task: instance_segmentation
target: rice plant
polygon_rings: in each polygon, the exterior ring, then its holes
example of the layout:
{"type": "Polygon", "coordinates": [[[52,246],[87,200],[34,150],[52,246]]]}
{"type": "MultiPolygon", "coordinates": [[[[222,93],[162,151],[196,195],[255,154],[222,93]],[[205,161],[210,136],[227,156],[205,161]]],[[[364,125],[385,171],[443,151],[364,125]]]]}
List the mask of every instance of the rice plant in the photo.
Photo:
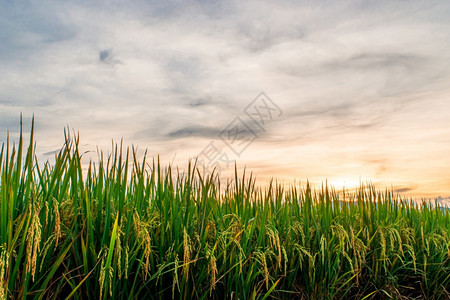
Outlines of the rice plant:
{"type": "Polygon", "coordinates": [[[124,149],[118,144],[109,155],[99,154],[96,162],[83,169],[79,147],[79,138],[66,136],[66,142],[52,163],[39,164],[36,158],[32,128],[27,150],[21,135],[16,147],[8,141],[1,146],[0,158],[0,298],[75,299],[210,299],[265,299],[269,298],[320,299],[341,299],[418,298],[445,299],[450,297],[450,212],[426,202],[415,204],[389,190],[379,191],[370,185],[363,185],[355,192],[343,196],[327,185],[315,190],[309,185],[285,188],[273,182],[266,187],[257,187],[253,175],[235,173],[235,177],[223,187],[217,175],[203,177],[192,160],[184,172],[175,172],[172,166],[163,167],[158,160],[138,159],[135,149],[124,149]]]}

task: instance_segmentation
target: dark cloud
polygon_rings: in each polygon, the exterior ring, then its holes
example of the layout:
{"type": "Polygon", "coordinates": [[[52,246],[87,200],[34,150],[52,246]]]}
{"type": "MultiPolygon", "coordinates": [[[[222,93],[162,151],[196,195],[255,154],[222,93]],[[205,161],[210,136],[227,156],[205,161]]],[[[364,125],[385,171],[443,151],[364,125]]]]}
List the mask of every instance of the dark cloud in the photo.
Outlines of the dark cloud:
{"type": "Polygon", "coordinates": [[[358,71],[362,71],[397,68],[401,68],[405,71],[410,71],[420,69],[427,61],[426,57],[420,55],[408,53],[390,53],[364,52],[345,59],[325,64],[324,69],[331,71],[337,71],[349,69],[354,69],[358,71]]]}
{"type": "Polygon", "coordinates": [[[167,137],[174,138],[195,137],[215,138],[219,138],[218,137],[220,133],[223,129],[212,128],[206,127],[186,127],[171,132],[167,134],[167,137]]]}
{"type": "Polygon", "coordinates": [[[328,116],[337,117],[339,118],[347,116],[352,113],[351,110],[354,106],[359,104],[352,102],[344,102],[337,104],[330,104],[325,106],[312,109],[302,110],[297,110],[297,112],[290,113],[298,117],[307,117],[328,116]]]}
{"type": "Polygon", "coordinates": [[[343,133],[354,132],[358,130],[362,130],[362,131],[377,127],[382,124],[382,120],[378,120],[374,119],[370,120],[340,120],[334,124],[330,125],[324,126],[324,128],[329,129],[334,129],[338,132],[343,133]]]}
{"type": "Polygon", "coordinates": [[[193,101],[189,103],[189,106],[193,107],[197,107],[202,106],[207,104],[207,101],[206,101],[202,99],[198,99],[198,100],[193,101]]]}
{"type": "Polygon", "coordinates": [[[56,154],[60,152],[61,150],[62,149],[57,149],[55,150],[43,153],[44,156],[51,156],[56,154]]]}
{"type": "Polygon", "coordinates": [[[240,118],[236,118],[226,126],[222,128],[218,128],[199,126],[187,126],[183,128],[173,131],[169,132],[166,136],[170,138],[176,138],[195,137],[208,138],[213,139],[222,137],[226,139],[228,135],[234,136],[238,139],[255,138],[253,137],[262,138],[268,135],[263,131],[249,119],[244,117],[240,118]]]}
{"type": "Polygon", "coordinates": [[[110,63],[112,60],[112,50],[108,49],[109,50],[105,49],[106,50],[101,50],[99,53],[99,58],[100,62],[106,63],[110,63]]]}
{"type": "Polygon", "coordinates": [[[413,191],[417,189],[417,187],[415,186],[413,187],[406,187],[398,188],[394,188],[394,192],[397,193],[405,193],[413,191]]]}
{"type": "Polygon", "coordinates": [[[324,129],[334,129],[337,131],[342,133],[354,130],[365,130],[382,125],[384,120],[390,116],[386,111],[382,111],[370,102],[366,102],[344,101],[345,102],[327,105],[315,105],[315,108],[303,110],[297,109],[288,110],[287,117],[291,122],[301,124],[305,127],[311,126],[314,124],[318,124],[324,129]]]}
{"type": "Polygon", "coordinates": [[[360,74],[382,71],[389,72],[398,71],[406,73],[415,72],[421,70],[432,63],[432,60],[426,56],[413,53],[404,52],[362,52],[346,57],[340,57],[329,59],[325,61],[311,62],[301,61],[302,65],[292,64],[279,67],[282,72],[289,75],[298,77],[313,76],[320,76],[325,75],[330,76],[335,75],[341,72],[356,72],[360,74]]]}
{"type": "MultiPolygon", "coordinates": [[[[318,60],[313,58],[311,63],[306,60],[301,60],[298,64],[290,62],[276,68],[284,74],[305,80],[321,79],[326,84],[339,84],[347,88],[351,87],[358,93],[360,98],[370,95],[381,97],[400,97],[426,91],[431,91],[435,83],[449,76],[450,57],[438,57],[433,53],[423,53],[414,48],[400,52],[390,51],[388,46],[386,50],[373,52],[360,51],[350,55],[342,53],[337,57],[318,60]]],[[[356,52],[353,49],[346,52],[356,52]]]]}

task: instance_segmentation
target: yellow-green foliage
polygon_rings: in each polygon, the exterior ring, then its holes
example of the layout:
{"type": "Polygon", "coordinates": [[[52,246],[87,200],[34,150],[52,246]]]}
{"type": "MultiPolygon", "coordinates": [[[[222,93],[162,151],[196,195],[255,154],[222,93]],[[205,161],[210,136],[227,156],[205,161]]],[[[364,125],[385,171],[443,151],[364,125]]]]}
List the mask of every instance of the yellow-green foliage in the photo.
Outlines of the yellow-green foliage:
{"type": "Polygon", "coordinates": [[[425,203],[418,205],[404,200],[390,191],[378,191],[368,184],[341,201],[338,193],[326,186],[314,191],[308,185],[303,188],[292,187],[287,189],[272,183],[265,188],[256,188],[254,177],[238,176],[223,191],[216,176],[202,177],[192,162],[184,174],[174,174],[171,167],[162,169],[159,162],[138,161],[134,150],[123,152],[119,146],[105,159],[99,154],[100,160],[83,172],[77,139],[67,139],[54,164],[40,167],[35,158],[32,133],[28,149],[24,154],[22,137],[16,147],[11,147],[8,142],[1,147],[0,158],[0,298],[81,299],[118,298],[122,299],[211,298],[221,299],[284,298],[337,299],[348,297],[356,299],[413,297],[448,298],[450,289],[450,216],[448,210],[425,203]]]}

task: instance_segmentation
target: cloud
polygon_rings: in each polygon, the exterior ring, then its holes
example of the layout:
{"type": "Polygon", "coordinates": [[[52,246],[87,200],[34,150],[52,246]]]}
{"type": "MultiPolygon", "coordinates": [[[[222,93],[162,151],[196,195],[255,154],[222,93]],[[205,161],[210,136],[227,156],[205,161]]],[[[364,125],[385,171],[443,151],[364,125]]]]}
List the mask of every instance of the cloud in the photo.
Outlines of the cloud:
{"type": "Polygon", "coordinates": [[[99,52],[99,61],[100,63],[112,66],[123,63],[115,56],[113,49],[105,49],[100,51],[99,52]]]}
{"type": "Polygon", "coordinates": [[[328,70],[333,70],[355,69],[359,71],[383,69],[401,68],[406,71],[419,68],[426,62],[426,58],[419,55],[415,55],[406,53],[373,53],[370,52],[366,53],[361,53],[340,61],[330,63],[324,67],[328,70]]]}
{"type": "Polygon", "coordinates": [[[409,192],[413,191],[417,189],[417,187],[397,187],[399,188],[394,188],[393,192],[394,191],[396,193],[400,193],[400,194],[409,192]]]}
{"type": "Polygon", "coordinates": [[[62,149],[58,149],[54,150],[43,153],[44,156],[52,156],[59,153],[61,150],[62,149]]]}
{"type": "Polygon", "coordinates": [[[221,129],[202,127],[188,127],[180,129],[179,129],[175,131],[169,132],[166,137],[173,138],[194,137],[216,138],[217,138],[222,130],[221,129]]]}
{"type": "Polygon", "coordinates": [[[112,51],[110,50],[101,50],[99,53],[99,58],[100,62],[104,62],[106,63],[110,61],[111,61],[112,57],[112,51]]]}
{"type": "Polygon", "coordinates": [[[443,168],[448,159],[442,155],[424,162],[423,157],[433,149],[440,154],[450,150],[445,142],[449,121],[448,82],[450,71],[448,3],[400,2],[382,1],[360,4],[351,1],[343,2],[279,1],[164,1],[130,1],[125,4],[82,1],[74,3],[45,1],[37,3],[21,4],[3,1],[0,13],[0,60],[4,76],[0,76],[0,133],[17,126],[20,112],[27,116],[36,115],[37,134],[47,153],[60,146],[64,126],[80,131],[83,142],[108,148],[110,140],[123,138],[160,152],[189,156],[201,150],[208,139],[214,139],[234,118],[243,116],[243,110],[263,89],[284,112],[248,150],[242,159],[262,166],[259,170],[275,170],[278,163],[284,171],[302,176],[308,173],[327,175],[329,165],[333,172],[389,176],[406,178],[408,184],[426,176],[407,171],[407,166],[424,171],[435,160],[442,179],[447,180],[443,168]],[[388,163],[367,163],[367,156],[374,159],[386,159],[388,163]]]}
{"type": "Polygon", "coordinates": [[[202,99],[198,99],[198,100],[193,101],[189,103],[189,106],[193,107],[197,107],[202,106],[207,104],[207,102],[206,101],[202,99]]]}

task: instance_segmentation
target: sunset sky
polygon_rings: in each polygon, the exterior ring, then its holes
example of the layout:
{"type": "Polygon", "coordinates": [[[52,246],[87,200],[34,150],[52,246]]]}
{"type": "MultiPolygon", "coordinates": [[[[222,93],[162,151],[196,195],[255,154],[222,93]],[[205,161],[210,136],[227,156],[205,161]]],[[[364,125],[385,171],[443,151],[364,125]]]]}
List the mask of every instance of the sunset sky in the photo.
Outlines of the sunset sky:
{"type": "MultiPolygon", "coordinates": [[[[326,180],[338,188],[355,186],[361,181],[370,181],[381,187],[392,187],[410,196],[450,197],[450,2],[446,1],[129,1],[75,1],[71,3],[47,1],[14,2],[0,0],[0,142],[5,142],[8,129],[13,139],[18,137],[20,112],[24,116],[25,132],[29,128],[31,117],[35,115],[38,160],[51,159],[63,143],[65,126],[80,133],[82,149],[96,151],[97,147],[109,151],[112,139],[147,150],[149,159],[159,154],[163,162],[185,167],[189,159],[197,156],[211,144],[265,183],[272,177],[286,183],[310,181],[317,184],[326,180]],[[248,130],[236,139],[243,139],[237,155],[225,142],[236,124],[248,130]],[[262,127],[246,113],[256,107],[265,119],[262,127]]],[[[224,177],[234,168],[224,166],[224,177]]]]}

